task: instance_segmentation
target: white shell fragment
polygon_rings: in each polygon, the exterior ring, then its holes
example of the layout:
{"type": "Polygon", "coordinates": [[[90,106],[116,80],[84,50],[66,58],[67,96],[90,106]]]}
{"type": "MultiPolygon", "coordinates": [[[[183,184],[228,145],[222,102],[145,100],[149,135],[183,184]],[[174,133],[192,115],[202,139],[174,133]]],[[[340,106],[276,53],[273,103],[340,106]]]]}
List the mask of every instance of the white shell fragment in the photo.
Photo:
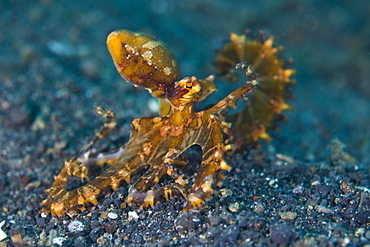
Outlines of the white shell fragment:
{"type": "Polygon", "coordinates": [[[130,211],[129,213],[128,211],[128,216],[133,219],[138,219],[139,218],[138,214],[134,211],[130,211]]]}
{"type": "Polygon", "coordinates": [[[118,217],[118,215],[117,214],[113,212],[109,212],[107,216],[109,217],[107,218],[113,219],[117,219],[118,217]]]}
{"type": "Polygon", "coordinates": [[[66,241],[66,238],[62,237],[54,237],[52,241],[53,245],[57,245],[62,246],[63,242],[66,241]]]}
{"type": "Polygon", "coordinates": [[[0,241],[5,240],[3,239],[7,238],[7,236],[5,232],[1,229],[2,225],[3,227],[5,223],[5,220],[3,220],[0,224],[0,241]]]}
{"type": "Polygon", "coordinates": [[[71,232],[79,232],[84,230],[84,224],[82,222],[75,220],[73,221],[71,221],[68,226],[68,230],[71,232]]]}

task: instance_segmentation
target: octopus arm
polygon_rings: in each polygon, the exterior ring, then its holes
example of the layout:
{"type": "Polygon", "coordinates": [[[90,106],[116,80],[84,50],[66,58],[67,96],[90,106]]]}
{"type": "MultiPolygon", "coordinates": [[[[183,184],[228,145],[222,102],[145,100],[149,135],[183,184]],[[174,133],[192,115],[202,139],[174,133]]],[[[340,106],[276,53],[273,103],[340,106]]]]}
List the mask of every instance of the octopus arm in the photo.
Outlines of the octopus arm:
{"type": "Polygon", "coordinates": [[[141,167],[147,166],[148,162],[143,150],[146,143],[158,134],[158,130],[159,126],[155,124],[157,118],[135,119],[132,125],[133,129],[130,140],[124,149],[119,149],[114,153],[106,153],[94,158],[82,157],[65,162],[64,167],[56,178],[51,188],[47,190],[49,196],[42,203],[45,212],[51,211],[52,214],[59,216],[65,214],[73,215],[85,209],[87,203],[97,204],[97,198],[105,188],[110,187],[115,191],[118,187],[122,180],[130,183],[131,175],[141,167]],[[95,164],[101,164],[109,162],[110,167],[100,175],[81,187],[68,191],[66,187],[69,177],[75,176],[84,179],[88,179],[88,166],[95,164]]]}
{"type": "Polygon", "coordinates": [[[225,97],[225,98],[209,109],[204,112],[206,112],[212,114],[216,114],[220,113],[225,110],[229,107],[235,107],[235,104],[237,100],[242,98],[246,98],[247,96],[253,89],[257,84],[257,80],[251,80],[253,81],[248,81],[246,84],[239,88],[234,91],[225,97]]]}

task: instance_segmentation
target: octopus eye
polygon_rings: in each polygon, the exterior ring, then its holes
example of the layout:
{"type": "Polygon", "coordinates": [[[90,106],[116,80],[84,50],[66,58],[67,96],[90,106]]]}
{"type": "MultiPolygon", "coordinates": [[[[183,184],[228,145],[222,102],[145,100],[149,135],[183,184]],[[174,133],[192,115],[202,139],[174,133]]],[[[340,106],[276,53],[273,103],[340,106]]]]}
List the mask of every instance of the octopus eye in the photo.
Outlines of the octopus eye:
{"type": "Polygon", "coordinates": [[[197,102],[200,96],[201,86],[199,80],[195,77],[187,77],[177,82],[176,83],[174,87],[170,89],[167,95],[168,100],[175,106],[185,105],[191,103],[193,103],[197,102]]]}
{"type": "Polygon", "coordinates": [[[193,88],[191,87],[193,86],[191,81],[188,81],[186,84],[186,88],[189,89],[193,88]]]}

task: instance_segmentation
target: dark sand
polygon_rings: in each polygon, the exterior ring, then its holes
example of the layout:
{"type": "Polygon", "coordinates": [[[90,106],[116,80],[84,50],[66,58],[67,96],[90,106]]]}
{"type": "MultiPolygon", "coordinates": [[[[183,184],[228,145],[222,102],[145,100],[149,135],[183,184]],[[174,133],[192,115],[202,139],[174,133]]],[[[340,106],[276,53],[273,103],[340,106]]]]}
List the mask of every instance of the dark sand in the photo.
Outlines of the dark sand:
{"type": "MultiPolygon", "coordinates": [[[[370,163],[370,57],[370,5],[368,1],[314,1],[310,0],[252,1],[230,0],[204,1],[199,0],[183,1],[156,0],[148,1],[31,1],[0,1],[0,222],[4,221],[1,230],[9,237],[0,242],[0,246],[49,246],[58,239],[63,246],[248,246],[277,246],[281,244],[299,246],[370,246],[370,178],[369,173],[370,163]],[[280,124],[280,132],[271,133],[275,140],[263,144],[260,150],[245,150],[226,158],[233,169],[228,175],[217,195],[205,203],[202,210],[182,213],[183,199],[173,199],[146,211],[123,204],[127,191],[125,187],[100,199],[99,204],[73,218],[41,217],[39,204],[46,196],[45,189],[49,188],[63,164],[63,160],[75,157],[102,124],[93,111],[93,106],[99,104],[116,112],[119,126],[110,137],[95,147],[102,151],[123,145],[129,137],[131,121],[135,118],[156,115],[149,108],[153,98],[144,90],[135,88],[121,79],[115,69],[105,46],[106,36],[113,30],[122,28],[150,34],[165,42],[179,61],[183,76],[193,75],[202,78],[215,72],[212,62],[216,51],[231,32],[241,33],[246,29],[263,30],[285,48],[285,56],[294,60],[294,67],[297,71],[293,91],[297,97],[287,102],[296,109],[285,114],[290,120],[280,124]]],[[[226,95],[223,82],[218,82],[220,90],[211,97],[212,103],[226,95]]],[[[194,149],[187,157],[200,154],[194,149]]]]}

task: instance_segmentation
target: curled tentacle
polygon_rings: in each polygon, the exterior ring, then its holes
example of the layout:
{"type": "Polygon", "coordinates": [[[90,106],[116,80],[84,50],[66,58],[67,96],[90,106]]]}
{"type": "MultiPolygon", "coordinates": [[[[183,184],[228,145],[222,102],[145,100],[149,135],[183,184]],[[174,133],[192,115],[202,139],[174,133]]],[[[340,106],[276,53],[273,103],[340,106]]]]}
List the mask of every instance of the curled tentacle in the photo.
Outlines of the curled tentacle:
{"type": "Polygon", "coordinates": [[[267,131],[277,129],[276,122],[282,119],[287,119],[281,114],[285,110],[293,109],[285,101],[293,96],[290,92],[291,85],[295,82],[290,77],[296,71],[286,68],[286,61],[281,57],[280,53],[282,49],[281,47],[274,47],[273,42],[273,36],[264,41],[261,34],[261,39],[251,39],[249,34],[239,35],[232,33],[230,36],[230,41],[224,45],[218,53],[216,59],[216,65],[218,73],[227,81],[231,82],[237,80],[237,74],[234,68],[235,63],[245,62],[251,65],[251,69],[258,75],[258,79],[259,85],[246,103],[246,107],[238,114],[230,117],[229,121],[233,122],[232,131],[236,137],[238,146],[253,143],[261,139],[272,140],[267,131]]]}

